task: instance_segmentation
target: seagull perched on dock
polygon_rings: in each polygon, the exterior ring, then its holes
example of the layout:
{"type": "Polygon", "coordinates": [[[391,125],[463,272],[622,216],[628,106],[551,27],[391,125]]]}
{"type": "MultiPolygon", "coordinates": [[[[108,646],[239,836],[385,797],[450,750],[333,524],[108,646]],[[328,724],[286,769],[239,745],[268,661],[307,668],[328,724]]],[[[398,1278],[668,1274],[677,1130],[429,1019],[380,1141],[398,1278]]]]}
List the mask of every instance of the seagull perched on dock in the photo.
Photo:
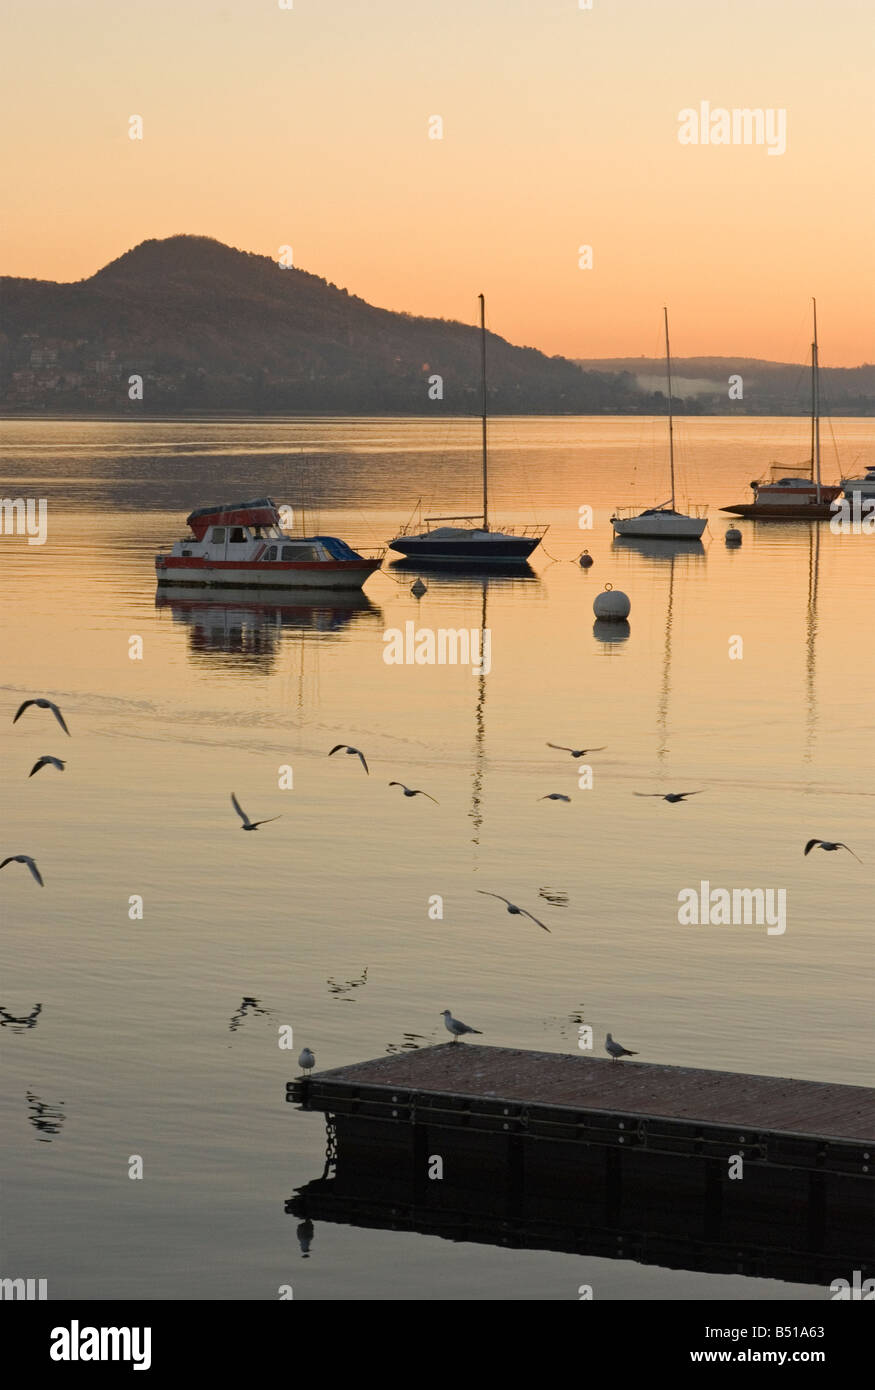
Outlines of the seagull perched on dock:
{"type": "Polygon", "coordinates": [[[328,756],[331,756],[339,751],[343,750],[349,755],[353,755],[359,758],[366,773],[369,774],[369,769],[364,754],[356,748],[349,745],[339,744],[331,749],[328,756]]]}
{"type": "Polygon", "coordinates": [[[420,789],[413,789],[409,788],[404,784],[398,781],[393,781],[388,784],[391,787],[401,787],[405,797],[413,797],[417,795],[423,795],[432,800],[435,804],[439,804],[434,797],[420,789]]]}
{"type": "Polygon", "coordinates": [[[39,758],[28,775],[31,777],[45,766],[50,765],[54,767],[59,771],[63,772],[66,766],[65,762],[51,755],[45,755],[39,758]]]}
{"type": "Polygon", "coordinates": [[[521,908],[502,896],[485,890],[475,890],[480,894],[494,897],[506,904],[508,913],[512,915],[523,915],[529,918],[547,932],[550,933],[550,929],[545,926],[542,922],[526,910],[521,908]]]}
{"type": "Polygon", "coordinates": [[[684,801],[686,797],[702,793],[704,789],[690,792],[662,794],[660,793],[642,793],[634,792],[634,795],[641,797],[657,797],[673,804],[684,801]]]}
{"type": "Polygon", "coordinates": [[[281,815],[253,822],[243,810],[236,798],[235,794],[231,793],[231,800],[235,810],[243,822],[242,829],[245,831],[254,831],[261,825],[277,819],[281,818],[281,815]]]}
{"type": "Polygon", "coordinates": [[[590,748],[574,749],[566,746],[558,745],[547,742],[545,746],[561,751],[568,751],[573,758],[583,757],[592,752],[599,751],[605,751],[607,746],[603,746],[590,748]]]}
{"type": "Polygon", "coordinates": [[[457,1042],[460,1036],[467,1034],[475,1034],[482,1035],[482,1030],[475,1029],[456,1019],[452,1016],[450,1011],[447,1009],[441,1012],[447,1029],[453,1036],[453,1041],[457,1042]]]}
{"type": "Polygon", "coordinates": [[[836,851],[843,848],[855,858],[858,862],[862,863],[858,856],[845,844],[841,842],[830,842],[819,839],[812,839],[807,842],[803,854],[807,856],[813,847],[817,846],[828,852],[836,851]]]}
{"type": "Polygon", "coordinates": [[[21,855],[9,856],[0,863],[0,869],[13,862],[26,864],[32,876],[40,886],[44,886],[44,882],[36,864],[33,858],[27,855],[19,854],[21,855]]]}
{"type": "Polygon", "coordinates": [[[612,1039],[612,1035],[609,1032],[606,1037],[605,1048],[614,1061],[619,1059],[626,1055],[638,1055],[637,1051],[627,1049],[612,1039]]]}
{"type": "Polygon", "coordinates": [[[567,795],[558,793],[551,793],[538,798],[542,800],[547,799],[554,801],[571,802],[571,797],[567,795]]]}
{"type": "Polygon", "coordinates": [[[309,1048],[305,1047],[301,1052],[298,1059],[298,1063],[304,1073],[311,1072],[315,1065],[315,1057],[313,1053],[309,1048]]]}
{"type": "Polygon", "coordinates": [[[59,707],[53,702],[43,697],[27,699],[19,707],[13,719],[13,723],[17,722],[26,709],[32,706],[51,710],[64,732],[69,736],[69,731],[59,707]]]}

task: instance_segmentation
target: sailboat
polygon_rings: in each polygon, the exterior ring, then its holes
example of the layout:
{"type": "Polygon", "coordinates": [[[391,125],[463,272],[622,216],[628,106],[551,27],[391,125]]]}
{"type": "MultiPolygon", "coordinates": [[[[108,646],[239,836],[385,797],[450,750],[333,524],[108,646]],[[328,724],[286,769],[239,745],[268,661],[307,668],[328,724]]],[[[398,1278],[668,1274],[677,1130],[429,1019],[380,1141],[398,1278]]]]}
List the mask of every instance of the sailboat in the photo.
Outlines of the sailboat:
{"type": "Polygon", "coordinates": [[[805,475],[785,475],[785,465],[772,463],[768,480],[758,480],[750,483],[755,498],[752,503],[722,507],[721,511],[748,517],[776,520],[827,519],[833,515],[832,503],[842,491],[841,486],[824,485],[821,480],[819,365],[816,300],[812,300],[813,309],[811,443],[811,455],[805,475]]]}
{"type": "Polygon", "coordinates": [[[707,524],[707,517],[699,514],[692,516],[677,511],[675,507],[675,479],[673,406],[671,362],[667,308],[664,308],[665,336],[668,394],[668,408],[671,497],[669,501],[634,515],[634,508],[618,508],[611,520],[615,534],[621,536],[646,537],[676,540],[698,540],[702,535],[707,524]]]}
{"type": "Polygon", "coordinates": [[[445,562],[474,563],[478,566],[491,563],[510,564],[526,561],[539,544],[548,527],[544,526],[492,529],[489,524],[488,495],[487,399],[485,305],[484,295],[480,294],[482,421],[482,512],[474,515],[425,517],[426,530],[418,530],[416,524],[404,527],[398,536],[388,542],[389,548],[411,559],[445,562]],[[432,528],[432,523],[468,523],[464,525],[441,524],[432,528]]]}

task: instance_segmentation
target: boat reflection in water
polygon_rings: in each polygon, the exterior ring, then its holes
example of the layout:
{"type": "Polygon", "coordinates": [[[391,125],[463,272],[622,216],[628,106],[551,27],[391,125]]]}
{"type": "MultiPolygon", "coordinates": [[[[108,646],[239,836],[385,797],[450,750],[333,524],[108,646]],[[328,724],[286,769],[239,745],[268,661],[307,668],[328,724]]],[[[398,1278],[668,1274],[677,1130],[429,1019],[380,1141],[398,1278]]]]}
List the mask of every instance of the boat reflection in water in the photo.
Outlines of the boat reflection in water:
{"type": "Polygon", "coordinates": [[[644,558],[654,560],[672,560],[677,557],[685,556],[694,559],[699,558],[704,559],[706,555],[705,547],[699,539],[676,539],[649,538],[617,535],[613,539],[611,549],[618,552],[623,550],[634,552],[644,558]]]}
{"type": "Polygon", "coordinates": [[[495,587],[507,587],[516,582],[530,585],[540,583],[540,576],[527,561],[479,563],[475,560],[455,561],[443,561],[433,558],[422,560],[407,558],[390,563],[384,571],[397,576],[408,575],[412,578],[419,576],[427,580],[452,582],[456,588],[465,588],[465,580],[476,581],[476,589],[484,588],[486,580],[495,587]]]}
{"type": "Polygon", "coordinates": [[[270,671],[283,637],[314,635],[328,638],[359,622],[382,623],[382,610],[360,590],[333,591],[297,589],[284,594],[282,601],[254,596],[251,590],[223,590],[220,598],[193,598],[191,590],[163,586],[156,594],[156,609],[169,609],[174,622],[188,627],[190,657],[210,662],[220,658],[224,666],[230,661],[242,667],[270,671]]]}

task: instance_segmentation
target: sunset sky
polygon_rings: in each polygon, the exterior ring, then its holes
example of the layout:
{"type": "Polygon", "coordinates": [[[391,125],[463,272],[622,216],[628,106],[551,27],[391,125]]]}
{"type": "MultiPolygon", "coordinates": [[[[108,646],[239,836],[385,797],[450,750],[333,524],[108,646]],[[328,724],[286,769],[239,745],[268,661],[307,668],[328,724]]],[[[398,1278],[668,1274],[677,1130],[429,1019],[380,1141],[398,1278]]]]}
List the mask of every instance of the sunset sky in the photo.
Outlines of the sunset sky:
{"type": "Polygon", "coordinates": [[[480,289],[487,294],[491,327],[512,341],[580,357],[651,355],[660,351],[660,309],[669,303],[675,352],[803,360],[809,339],[810,295],[818,295],[824,364],[851,365],[875,359],[875,190],[873,184],[875,8],[869,0],[596,0],[589,11],[567,0],[300,0],[288,11],[275,0],[79,0],[7,0],[2,21],[5,75],[0,101],[6,138],[0,269],[5,274],[63,280],[82,279],[145,238],[195,232],[274,257],[291,243],[296,264],[387,308],[471,321],[480,289]],[[684,146],[678,142],[678,113],[705,100],[713,106],[786,109],[787,153],[772,157],[764,146],[684,146]],[[129,116],[143,116],[143,141],[128,139],[129,116]],[[593,269],[578,269],[578,247],[593,246],[593,269]],[[443,140],[428,139],[428,121],[443,118],[443,140]]]}

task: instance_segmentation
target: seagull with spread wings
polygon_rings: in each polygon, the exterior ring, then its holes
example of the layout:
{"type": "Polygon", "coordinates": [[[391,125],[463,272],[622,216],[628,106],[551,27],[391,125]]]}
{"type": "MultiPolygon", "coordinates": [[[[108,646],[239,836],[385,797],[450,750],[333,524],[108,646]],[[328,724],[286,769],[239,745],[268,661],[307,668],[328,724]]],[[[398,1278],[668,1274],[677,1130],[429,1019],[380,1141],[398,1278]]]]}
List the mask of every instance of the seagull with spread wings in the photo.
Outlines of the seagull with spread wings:
{"type": "Polygon", "coordinates": [[[475,890],[480,894],[493,897],[505,903],[507,907],[507,912],[512,915],[523,915],[529,918],[545,931],[550,933],[550,929],[545,926],[540,920],[536,918],[528,911],[519,907],[501,895],[483,890],[475,890]]]}
{"type": "Polygon", "coordinates": [[[603,746],[590,748],[575,749],[568,747],[547,742],[545,746],[561,751],[568,751],[573,758],[579,758],[596,751],[605,751],[607,746],[603,746]]]}
{"type": "Polygon", "coordinates": [[[355,747],[341,743],[332,748],[327,756],[331,756],[340,751],[344,751],[349,755],[353,755],[359,758],[366,773],[369,774],[369,770],[367,762],[363,753],[355,747]]]}
{"type": "Polygon", "coordinates": [[[698,789],[700,790],[689,792],[664,794],[660,793],[644,793],[634,792],[634,795],[641,797],[656,797],[672,804],[684,801],[686,797],[702,793],[706,789],[698,789]]]}
{"type": "Polygon", "coordinates": [[[404,797],[413,797],[417,795],[422,795],[432,800],[435,804],[439,804],[434,797],[420,789],[413,789],[409,788],[404,784],[398,781],[393,781],[388,784],[391,787],[402,787],[404,797]]]}
{"type": "Polygon", "coordinates": [[[281,818],[281,816],[276,816],[252,822],[244,811],[237,800],[235,794],[231,793],[231,800],[235,810],[240,817],[243,823],[241,828],[245,831],[254,831],[261,825],[275,820],[281,818]]]}
{"type": "Polygon", "coordinates": [[[25,864],[33,877],[40,886],[44,886],[44,882],[39,870],[33,858],[27,855],[21,854],[5,858],[0,865],[0,869],[13,862],[25,864]]]}
{"type": "Polygon", "coordinates": [[[45,766],[51,765],[61,772],[65,770],[66,762],[51,755],[42,755],[34,765],[31,771],[28,775],[31,777],[45,766]]]}
{"type": "Polygon", "coordinates": [[[824,840],[813,838],[808,841],[804,850],[806,857],[812,849],[817,846],[828,852],[836,851],[839,849],[844,849],[854,857],[858,862],[862,863],[858,856],[845,844],[841,842],[829,842],[824,840]]]}
{"type": "Polygon", "coordinates": [[[69,730],[58,705],[44,697],[27,699],[20,705],[12,721],[14,724],[29,707],[34,706],[38,708],[51,710],[64,732],[69,736],[69,730]]]}

